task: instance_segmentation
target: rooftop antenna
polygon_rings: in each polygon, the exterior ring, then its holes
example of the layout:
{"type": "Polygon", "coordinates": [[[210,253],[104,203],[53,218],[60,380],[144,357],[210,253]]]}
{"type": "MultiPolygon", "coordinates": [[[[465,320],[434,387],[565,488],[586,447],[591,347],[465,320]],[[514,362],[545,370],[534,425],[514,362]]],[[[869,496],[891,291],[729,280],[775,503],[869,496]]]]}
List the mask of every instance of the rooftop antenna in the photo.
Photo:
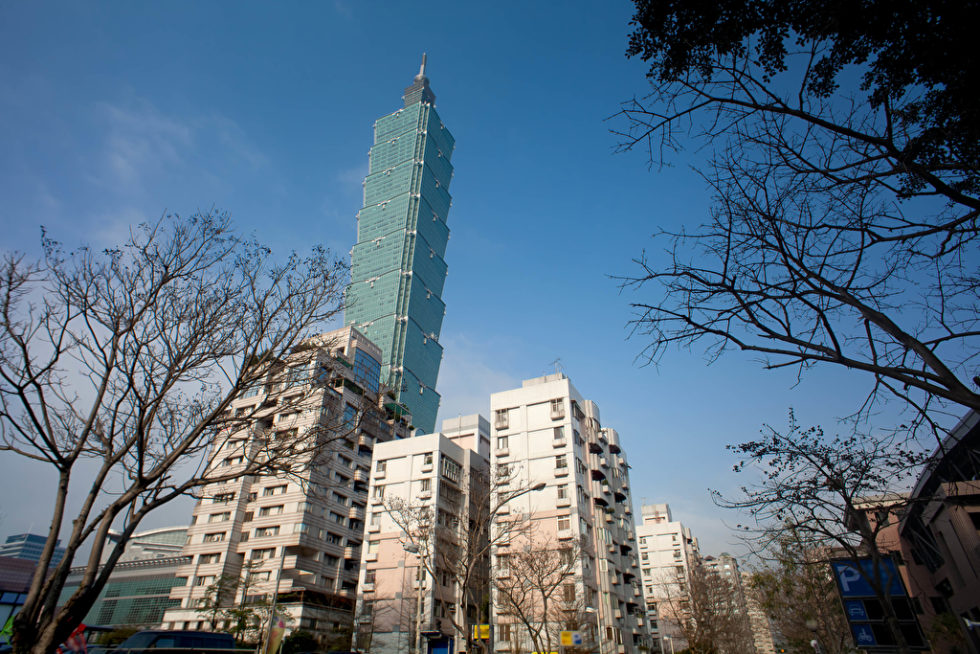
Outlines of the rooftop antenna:
{"type": "Polygon", "coordinates": [[[422,60],[419,72],[416,79],[420,79],[425,77],[425,71],[427,60],[427,54],[423,52],[422,60]]]}
{"type": "Polygon", "coordinates": [[[555,360],[550,363],[550,365],[553,365],[555,370],[555,374],[557,375],[561,373],[561,360],[560,358],[556,358],[555,360]]]}

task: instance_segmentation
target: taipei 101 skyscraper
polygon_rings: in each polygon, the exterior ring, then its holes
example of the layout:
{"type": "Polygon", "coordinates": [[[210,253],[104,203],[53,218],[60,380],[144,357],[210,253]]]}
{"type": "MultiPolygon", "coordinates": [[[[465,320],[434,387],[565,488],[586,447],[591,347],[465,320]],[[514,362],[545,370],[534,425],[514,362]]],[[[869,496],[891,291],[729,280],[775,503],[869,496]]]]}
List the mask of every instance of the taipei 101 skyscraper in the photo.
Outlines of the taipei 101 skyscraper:
{"type": "Polygon", "coordinates": [[[412,85],[404,90],[404,107],[374,122],[374,142],[369,155],[369,172],[364,183],[364,206],[358,213],[357,242],[352,251],[351,283],[347,291],[345,323],[359,329],[383,351],[381,381],[395,391],[399,402],[409,407],[415,427],[428,434],[434,431],[440,398],[435,389],[442,355],[439,339],[445,308],[441,297],[448,268],[444,260],[449,233],[447,221],[451,200],[449,186],[454,172],[450,161],[455,141],[435,110],[435,97],[425,73],[426,55],[412,85]]]}

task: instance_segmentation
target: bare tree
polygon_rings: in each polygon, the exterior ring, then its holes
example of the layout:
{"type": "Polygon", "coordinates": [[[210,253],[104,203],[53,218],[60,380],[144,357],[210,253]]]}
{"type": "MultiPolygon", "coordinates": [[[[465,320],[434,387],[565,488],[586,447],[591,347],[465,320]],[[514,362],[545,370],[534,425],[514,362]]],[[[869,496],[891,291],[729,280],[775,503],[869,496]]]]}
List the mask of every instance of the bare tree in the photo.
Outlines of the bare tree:
{"type": "Polygon", "coordinates": [[[517,510],[502,515],[502,509],[513,499],[539,487],[513,488],[511,484],[515,476],[512,472],[501,475],[497,470],[471,469],[459,480],[464,492],[445,498],[451,503],[456,502],[457,510],[450,514],[429,503],[398,497],[385,497],[384,508],[404,534],[404,543],[416,547],[420,564],[432,580],[445,572],[455,588],[455,596],[449,599],[455,608],[448,617],[456,638],[465,642],[467,652],[472,651],[477,642],[473,637],[472,626],[490,618],[484,612],[490,601],[490,549],[526,533],[529,524],[528,517],[517,510]]]}
{"type": "Polygon", "coordinates": [[[319,374],[298,364],[304,341],[339,312],[347,269],[318,247],[306,258],[294,254],[275,264],[268,249],[234,234],[227,214],[211,212],[184,219],[169,217],[134,229],[127,244],[99,253],[84,247],[68,254],[54,240],[44,238],[44,260],[32,264],[22,255],[7,254],[0,269],[0,449],[52,467],[57,476],[48,535],[24,606],[14,622],[13,642],[17,652],[48,653],[71,632],[92,606],[134,530],[151,511],[200,487],[249,475],[292,471],[315,460],[315,452],[327,438],[301,438],[299,434],[253,440],[234,465],[224,466],[208,446],[216,437],[244,429],[256,416],[229,414],[230,400],[255,385],[273,383],[281,376],[319,374]],[[59,607],[61,589],[83,543],[92,543],[78,591],[59,607]],[[51,565],[57,538],[63,538],[66,553],[59,564],[51,565]],[[69,515],[69,498],[81,503],[76,515],[69,515]],[[111,527],[122,534],[114,543],[106,544],[111,527]],[[281,362],[293,356],[289,369],[281,362]]]}
{"type": "Polygon", "coordinates": [[[786,646],[795,654],[809,654],[813,651],[809,641],[816,638],[827,654],[845,654],[853,650],[848,624],[842,611],[832,575],[822,548],[806,543],[797,530],[788,529],[779,536],[776,547],[771,548],[768,566],[755,571],[751,575],[748,592],[757,600],[758,604],[784,640],[786,646]]]}
{"type": "MultiPolygon", "coordinates": [[[[914,49],[907,42],[891,41],[864,24],[852,24],[852,31],[815,36],[793,29],[832,30],[839,24],[794,1],[794,14],[777,2],[720,12],[713,6],[639,0],[630,52],[651,61],[652,93],[623,104],[618,131],[623,149],[644,148],[652,162],[658,162],[687,135],[695,145],[706,145],[707,162],[698,166],[714,197],[710,217],[694,230],[659,231],[664,252],[637,257],[639,271],[624,278],[624,287],[643,288],[655,301],[637,300],[634,333],[648,342],[644,355],[655,361],[670,345],[704,344],[712,359],[731,348],[757,353],[767,368],[796,367],[801,373],[813,365],[831,364],[866,373],[875,383],[863,409],[886,397],[897,396],[933,429],[932,414],[943,407],[980,409],[976,360],[980,338],[980,296],[975,255],[980,234],[977,148],[935,124],[936,115],[922,109],[955,88],[914,84],[922,69],[869,72],[859,90],[841,70],[914,49]]],[[[926,2],[916,6],[908,24],[930,31],[956,28],[955,19],[926,2]]],[[[967,59],[946,60],[950,53],[930,35],[931,52],[896,59],[912,68],[931,55],[943,63],[931,69],[960,75],[967,59]]],[[[962,102],[957,123],[978,130],[975,109],[962,102]]]]}
{"type": "Polygon", "coordinates": [[[205,587],[204,596],[197,601],[197,612],[208,621],[211,630],[217,630],[219,619],[222,615],[223,611],[228,605],[234,592],[238,585],[238,579],[233,576],[225,575],[220,575],[205,587]]]}
{"type": "MultiPolygon", "coordinates": [[[[525,537],[511,542],[506,554],[497,553],[498,566],[493,576],[495,607],[498,615],[510,616],[513,627],[520,627],[530,644],[536,652],[551,652],[557,650],[559,632],[567,623],[586,624],[584,607],[577,601],[576,572],[581,567],[582,544],[575,541],[553,541],[525,537]]],[[[512,641],[518,641],[518,633],[512,633],[512,641]]],[[[516,651],[524,651],[524,648],[515,644],[516,651]]]]}
{"type": "Polygon", "coordinates": [[[749,513],[756,526],[746,529],[746,537],[762,551],[778,550],[788,534],[808,545],[808,558],[822,553],[824,563],[834,556],[856,561],[867,556],[871,562],[870,572],[860,570],[882,605],[885,620],[900,652],[910,652],[890,599],[890,580],[883,564],[887,555],[879,545],[879,536],[889,524],[890,516],[905,504],[907,496],[903,491],[913,479],[928,454],[904,448],[896,437],[884,438],[859,435],[827,438],[819,428],[801,429],[790,414],[790,425],[784,434],[767,426],[759,440],[728,447],[744,458],[734,469],[759,468],[761,482],[751,486],[742,486],[740,497],[726,498],[713,491],[714,498],[719,505],[749,513]]]}

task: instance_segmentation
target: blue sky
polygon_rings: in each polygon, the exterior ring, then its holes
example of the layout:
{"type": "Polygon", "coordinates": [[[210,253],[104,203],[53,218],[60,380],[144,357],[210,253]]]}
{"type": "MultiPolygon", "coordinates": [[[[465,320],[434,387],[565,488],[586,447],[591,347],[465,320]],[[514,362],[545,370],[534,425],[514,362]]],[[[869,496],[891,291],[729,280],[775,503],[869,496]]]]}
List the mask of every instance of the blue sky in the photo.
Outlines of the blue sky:
{"type": "MultiPolygon", "coordinates": [[[[620,292],[612,276],[627,274],[655,230],[697,226],[705,217],[710,197],[685,154],[670,168],[651,171],[641,153],[614,154],[617,106],[646,88],[644,64],[625,59],[630,2],[379,3],[334,2],[1,3],[0,8],[0,213],[4,248],[37,252],[41,226],[67,245],[105,246],[120,241],[130,225],[171,212],[187,214],[214,206],[230,211],[237,225],[283,255],[319,242],[343,254],[353,245],[373,120],[401,107],[401,92],[412,80],[425,50],[440,115],[456,138],[448,262],[440,418],[487,410],[489,394],[553,370],[556,359],[582,393],[599,404],[604,425],[618,429],[631,462],[634,503],[667,501],[701,539],[705,554],[738,548],[723,523],[737,524],[741,518],[712,506],[706,488],[729,490],[749,480],[734,475],[724,444],[751,439],[764,422],[783,425],[791,405],[802,423],[828,426],[857,406],[868,385],[863,377],[832,370],[811,371],[798,385],[794,371],[766,372],[749,357],[736,352],[709,366],[701,350],[671,350],[656,367],[638,365],[644,342],[629,337],[630,302],[650,295],[620,292]]],[[[44,476],[7,453],[0,460],[0,537],[45,525],[44,476]],[[26,500],[14,502],[31,483],[37,490],[26,500]]],[[[190,504],[182,503],[152,519],[148,527],[187,520],[190,504]]]]}

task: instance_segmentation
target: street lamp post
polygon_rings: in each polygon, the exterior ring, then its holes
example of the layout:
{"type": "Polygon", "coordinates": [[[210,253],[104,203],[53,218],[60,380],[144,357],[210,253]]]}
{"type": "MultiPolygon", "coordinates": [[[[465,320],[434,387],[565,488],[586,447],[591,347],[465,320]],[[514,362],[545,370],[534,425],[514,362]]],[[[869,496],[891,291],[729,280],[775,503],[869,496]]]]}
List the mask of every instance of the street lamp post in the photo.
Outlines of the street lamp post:
{"type": "Polygon", "coordinates": [[[602,630],[600,620],[599,612],[597,608],[591,607],[585,607],[585,613],[592,613],[595,615],[597,631],[596,633],[598,650],[598,654],[602,654],[602,630]]]}
{"type": "Polygon", "coordinates": [[[673,640],[671,636],[666,636],[666,634],[663,638],[663,640],[667,641],[670,645],[670,650],[671,654],[674,654],[674,649],[673,640]]]}
{"type": "MultiPolygon", "coordinates": [[[[402,595],[399,611],[399,632],[401,632],[404,622],[404,597],[406,584],[405,579],[407,571],[407,555],[403,564],[402,595]]],[[[405,543],[403,546],[403,550],[407,553],[418,555],[419,550],[418,546],[412,543],[405,543]]],[[[410,652],[409,640],[406,636],[405,640],[406,650],[410,652]]],[[[402,641],[400,637],[398,641],[402,641]]]]}
{"type": "Polygon", "coordinates": [[[816,654],[823,654],[823,650],[819,642],[817,635],[817,629],[819,625],[816,619],[810,618],[804,623],[813,634],[813,638],[810,642],[810,644],[816,654]]]}

